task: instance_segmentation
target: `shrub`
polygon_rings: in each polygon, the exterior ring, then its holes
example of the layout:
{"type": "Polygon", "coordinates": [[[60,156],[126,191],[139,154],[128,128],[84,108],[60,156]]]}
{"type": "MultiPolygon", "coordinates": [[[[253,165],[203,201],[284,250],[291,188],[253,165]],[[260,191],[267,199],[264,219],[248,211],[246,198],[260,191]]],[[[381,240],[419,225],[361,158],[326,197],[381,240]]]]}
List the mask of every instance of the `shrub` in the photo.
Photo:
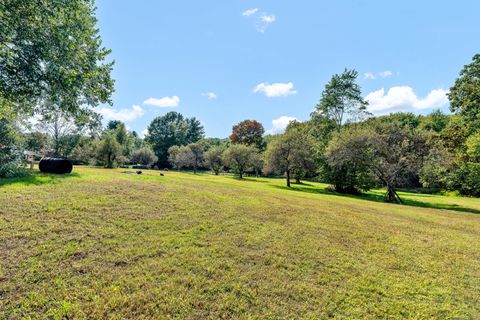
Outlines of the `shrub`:
{"type": "Polygon", "coordinates": [[[18,164],[14,162],[9,162],[4,164],[0,165],[0,178],[8,178],[21,177],[26,175],[27,173],[25,169],[18,166],[18,164]]]}

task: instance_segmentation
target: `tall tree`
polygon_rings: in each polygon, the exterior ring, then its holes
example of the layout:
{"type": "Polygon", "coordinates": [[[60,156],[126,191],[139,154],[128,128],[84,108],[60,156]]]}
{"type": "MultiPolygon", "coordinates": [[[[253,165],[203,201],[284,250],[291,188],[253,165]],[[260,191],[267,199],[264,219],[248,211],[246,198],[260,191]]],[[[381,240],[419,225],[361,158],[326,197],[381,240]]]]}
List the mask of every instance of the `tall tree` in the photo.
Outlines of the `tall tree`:
{"type": "Polygon", "coordinates": [[[337,130],[340,130],[345,121],[352,121],[361,119],[365,117],[369,114],[366,109],[368,102],[363,99],[360,86],[356,82],[358,75],[358,71],[345,69],[343,73],[333,75],[331,79],[326,85],[320,101],[316,106],[314,113],[317,113],[335,121],[337,130]]]}
{"type": "Polygon", "coordinates": [[[166,115],[155,118],[148,127],[148,134],[145,139],[152,147],[158,159],[158,166],[168,166],[168,152],[169,148],[176,145],[181,146],[196,142],[204,136],[204,128],[196,118],[185,118],[180,113],[174,112],[168,112],[166,115]]]}
{"type": "Polygon", "coordinates": [[[61,112],[56,112],[58,113],[53,113],[47,117],[42,118],[37,125],[38,129],[47,134],[51,138],[52,144],[52,151],[54,156],[57,157],[65,156],[64,149],[65,138],[69,135],[77,133],[78,129],[76,125],[73,121],[69,119],[61,112]]]}
{"type": "Polygon", "coordinates": [[[259,122],[255,120],[245,120],[233,126],[231,136],[230,134],[230,139],[233,144],[244,144],[248,146],[254,146],[260,149],[264,149],[264,143],[263,136],[265,132],[263,125],[259,122]]]}
{"type": "Polygon", "coordinates": [[[102,103],[110,103],[114,83],[110,75],[113,64],[105,60],[110,51],[102,46],[96,22],[94,0],[47,1],[27,0],[22,1],[12,0],[0,1],[0,117],[37,113],[43,114],[50,110],[52,106],[57,107],[71,117],[78,118],[93,117],[92,108],[102,103]]]}
{"type": "Polygon", "coordinates": [[[452,112],[457,112],[466,117],[470,121],[476,122],[480,120],[480,54],[476,54],[473,58],[472,62],[464,67],[461,71],[458,79],[456,79],[455,84],[451,87],[448,95],[450,102],[450,108],[452,112]]]}

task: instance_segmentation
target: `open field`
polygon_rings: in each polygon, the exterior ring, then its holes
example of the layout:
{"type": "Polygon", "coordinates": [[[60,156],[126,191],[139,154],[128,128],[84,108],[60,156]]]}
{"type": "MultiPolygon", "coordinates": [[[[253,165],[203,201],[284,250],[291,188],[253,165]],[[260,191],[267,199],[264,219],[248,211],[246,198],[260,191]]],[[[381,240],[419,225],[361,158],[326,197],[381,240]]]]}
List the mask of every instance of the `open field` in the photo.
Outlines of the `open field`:
{"type": "Polygon", "coordinates": [[[37,174],[30,177],[0,182],[0,318],[113,318],[243,319],[344,318],[360,319],[375,318],[404,319],[409,318],[480,319],[480,199],[401,193],[408,205],[395,205],[378,202],[382,192],[373,192],[362,198],[328,194],[322,184],[294,185],[291,191],[284,189],[284,180],[264,179],[238,180],[234,178],[169,172],[163,177],[153,171],[141,176],[123,174],[118,170],[75,168],[73,175],[62,177],[37,174]]]}

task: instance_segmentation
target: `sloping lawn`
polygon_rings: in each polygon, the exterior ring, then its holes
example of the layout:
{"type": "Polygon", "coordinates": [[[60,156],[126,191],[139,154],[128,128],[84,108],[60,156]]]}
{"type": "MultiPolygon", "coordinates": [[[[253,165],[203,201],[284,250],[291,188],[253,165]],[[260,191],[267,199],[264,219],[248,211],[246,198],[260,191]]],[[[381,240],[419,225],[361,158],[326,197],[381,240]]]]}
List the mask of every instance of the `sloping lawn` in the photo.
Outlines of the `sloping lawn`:
{"type": "Polygon", "coordinates": [[[0,318],[139,319],[233,319],[296,319],[343,318],[360,319],[379,318],[400,319],[480,319],[480,199],[401,193],[406,206],[381,203],[382,191],[374,191],[363,197],[349,197],[328,193],[322,184],[306,183],[287,190],[280,179],[249,179],[241,181],[231,177],[169,172],[163,178],[157,171],[148,171],[143,175],[127,175],[124,171],[75,167],[71,176],[51,176],[38,173],[28,178],[0,181],[0,318]]]}

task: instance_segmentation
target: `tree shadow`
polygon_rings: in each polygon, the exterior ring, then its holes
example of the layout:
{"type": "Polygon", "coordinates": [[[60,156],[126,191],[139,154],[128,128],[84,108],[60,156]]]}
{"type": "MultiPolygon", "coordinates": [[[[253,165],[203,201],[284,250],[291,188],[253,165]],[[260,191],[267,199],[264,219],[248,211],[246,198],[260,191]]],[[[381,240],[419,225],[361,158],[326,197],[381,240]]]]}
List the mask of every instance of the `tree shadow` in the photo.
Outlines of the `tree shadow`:
{"type": "Polygon", "coordinates": [[[18,185],[29,186],[34,185],[55,184],[66,180],[68,179],[77,178],[81,177],[79,173],[75,172],[68,174],[51,174],[43,173],[36,171],[32,171],[34,172],[29,173],[25,176],[21,177],[9,178],[0,178],[0,187],[11,185],[18,185]]]}
{"type": "MultiPolygon", "coordinates": [[[[294,185],[290,188],[283,186],[274,185],[275,188],[292,191],[298,192],[302,192],[314,194],[319,194],[335,196],[355,199],[375,202],[388,203],[384,201],[384,195],[379,193],[366,193],[358,195],[344,194],[319,188],[310,188],[298,185],[294,185]]],[[[464,207],[457,204],[447,204],[439,203],[423,202],[402,197],[402,204],[396,204],[401,205],[416,207],[439,209],[450,210],[469,213],[480,214],[480,210],[472,208],[464,207]]],[[[429,195],[425,195],[426,197],[429,195]]]]}

